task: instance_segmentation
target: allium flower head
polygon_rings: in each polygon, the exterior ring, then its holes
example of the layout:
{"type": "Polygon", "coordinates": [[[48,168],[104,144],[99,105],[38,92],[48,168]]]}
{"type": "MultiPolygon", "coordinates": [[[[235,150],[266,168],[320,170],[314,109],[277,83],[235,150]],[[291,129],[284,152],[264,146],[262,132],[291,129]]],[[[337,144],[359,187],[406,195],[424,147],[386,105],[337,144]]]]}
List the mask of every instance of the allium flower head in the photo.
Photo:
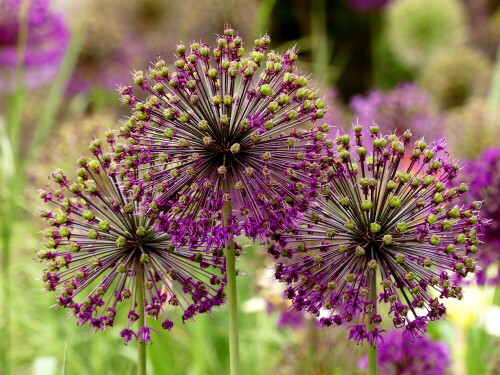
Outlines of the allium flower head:
{"type": "Polygon", "coordinates": [[[445,49],[437,53],[429,59],[428,64],[423,68],[421,83],[423,88],[432,95],[436,102],[445,108],[462,106],[471,96],[480,97],[486,94],[490,86],[492,67],[490,62],[484,54],[471,48],[462,47],[451,49],[445,49]]]}
{"type": "Polygon", "coordinates": [[[413,339],[424,331],[427,321],[440,319],[447,311],[441,299],[452,298],[462,299],[462,288],[457,281],[475,270],[476,266],[472,255],[478,251],[480,232],[486,221],[478,215],[479,202],[463,205],[452,204],[468,189],[466,183],[454,188],[450,183],[458,173],[459,165],[451,160],[443,149],[443,141],[428,145],[422,140],[411,143],[412,134],[408,131],[402,136],[380,134],[377,126],[371,127],[372,138],[362,141],[362,126],[356,126],[354,140],[348,134],[335,138],[337,149],[329,163],[325,185],[319,190],[324,197],[311,207],[300,226],[279,238],[283,256],[292,257],[292,263],[286,262],[276,264],[276,278],[290,285],[283,295],[293,300],[292,308],[323,316],[320,322],[325,326],[349,324],[350,336],[358,342],[366,340],[374,345],[382,331],[379,327],[382,320],[373,301],[387,303],[390,317],[397,328],[406,328],[406,335],[413,339]],[[372,330],[366,330],[365,317],[376,327],[372,330]],[[377,291],[376,297],[368,295],[375,287],[377,291]]]}
{"type": "MultiPolygon", "coordinates": [[[[449,349],[443,342],[435,341],[425,336],[417,342],[412,342],[406,339],[402,333],[397,330],[392,330],[384,339],[378,350],[378,365],[380,373],[388,375],[411,375],[415,374],[424,375],[445,375],[451,362],[449,349]]],[[[367,368],[367,358],[364,358],[361,362],[362,367],[367,368]]]]}
{"type": "MultiPolygon", "coordinates": [[[[399,85],[389,92],[385,92],[378,90],[372,92],[366,96],[357,95],[352,98],[350,102],[350,106],[358,123],[363,124],[375,123],[382,132],[388,133],[396,130],[399,135],[403,134],[405,130],[410,130],[415,137],[419,138],[424,136],[437,137],[442,136],[442,130],[445,119],[432,104],[428,95],[413,84],[406,83],[399,85]]],[[[370,136],[369,130],[366,126],[365,131],[365,136],[370,136]]]]}
{"type": "MultiPolygon", "coordinates": [[[[69,41],[69,34],[62,15],[50,11],[50,4],[48,0],[30,0],[27,12],[27,30],[26,51],[23,63],[26,69],[27,77],[27,83],[30,87],[34,87],[51,79],[56,73],[69,41]]],[[[22,24],[21,13],[21,0],[0,0],[0,68],[15,68],[18,58],[18,46],[22,24]]],[[[11,88],[6,86],[14,84],[11,82],[3,83],[0,88],[4,89],[11,88]]]]}
{"type": "Polygon", "coordinates": [[[487,283],[496,284],[500,283],[500,193],[500,148],[496,147],[485,150],[476,160],[471,160],[466,167],[464,179],[470,184],[469,196],[474,199],[488,202],[483,205],[483,215],[487,218],[492,219],[491,224],[485,229],[485,245],[483,250],[479,254],[478,271],[476,277],[478,283],[483,284],[487,283]],[[490,277],[486,274],[489,270],[489,266],[495,266],[496,270],[490,277]]]}
{"type": "Polygon", "coordinates": [[[485,149],[497,146],[500,138],[500,107],[496,106],[492,106],[488,100],[481,98],[474,98],[467,101],[465,105],[448,111],[446,126],[446,132],[448,135],[448,143],[454,155],[464,159],[476,159],[485,149]]]}
{"type": "MultiPolygon", "coordinates": [[[[226,279],[220,276],[226,267],[221,252],[215,250],[211,253],[190,248],[172,246],[166,234],[158,233],[154,226],[154,218],[139,215],[139,210],[147,196],[136,194],[132,182],[135,172],[128,172],[119,166],[123,155],[130,151],[130,146],[112,145],[112,153],[104,153],[100,141],[94,140],[90,146],[95,158],[91,160],[84,158],[78,160],[77,179],[72,183],[60,169],[51,175],[55,186],[49,191],[40,191],[43,200],[54,205],[55,209],[41,212],[49,226],[44,232],[46,249],[38,252],[37,259],[45,263],[46,267],[42,277],[46,290],[59,292],[57,305],[71,309],[79,324],[89,323],[96,331],[114,325],[115,317],[121,313],[128,315],[126,327],[121,333],[126,343],[133,337],[141,341],[151,341],[151,329],[147,324],[147,318],[162,319],[162,328],[170,330],[174,324],[166,317],[165,308],[170,305],[179,307],[183,310],[182,321],[190,319],[197,314],[210,311],[212,307],[220,305],[224,301],[223,288],[226,279]]],[[[108,133],[109,140],[113,141],[112,133],[108,133]]]]}
{"type": "MultiPolygon", "coordinates": [[[[301,170],[316,161],[316,156],[326,143],[327,124],[307,131],[297,127],[324,117],[325,104],[308,85],[307,77],[295,73],[294,61],[298,58],[295,49],[290,49],[284,55],[267,50],[271,38],[266,35],[256,40],[253,50],[248,57],[244,57],[243,42],[233,29],[227,27],[217,39],[217,45],[212,49],[205,44],[194,42],[188,47],[181,44],[177,46],[177,58],[171,71],[163,60],[156,62],[147,75],[142,72],[134,73],[135,81],[149,96],[143,100],[134,95],[131,87],[121,88],[122,101],[134,109],[134,113],[121,129],[120,134],[138,147],[143,158],[161,167],[159,172],[146,172],[143,188],[147,191],[155,187],[159,193],[154,202],[164,214],[162,228],[170,233],[181,232],[176,238],[185,238],[187,228],[192,228],[191,239],[202,238],[221,222],[221,209],[228,200],[238,212],[231,216],[228,224],[234,234],[242,229],[252,237],[286,225],[303,209],[310,197],[311,178],[301,170]],[[243,226],[238,225],[243,218],[243,226]]],[[[128,162],[141,169],[140,158],[128,162]]],[[[224,237],[212,235],[215,239],[224,237]]]]}

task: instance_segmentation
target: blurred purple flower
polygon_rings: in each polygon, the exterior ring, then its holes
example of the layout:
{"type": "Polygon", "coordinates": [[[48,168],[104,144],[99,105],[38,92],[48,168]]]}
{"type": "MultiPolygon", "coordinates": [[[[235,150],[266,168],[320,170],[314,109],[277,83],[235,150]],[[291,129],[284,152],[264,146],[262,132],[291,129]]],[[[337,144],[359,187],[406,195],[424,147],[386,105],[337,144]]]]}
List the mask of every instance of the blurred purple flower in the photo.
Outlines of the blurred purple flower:
{"type": "MultiPolygon", "coordinates": [[[[51,12],[49,0],[30,0],[27,15],[27,31],[26,50],[24,60],[26,83],[31,88],[36,87],[52,79],[56,74],[65,52],[69,39],[69,33],[62,14],[51,12]]],[[[18,61],[18,47],[20,32],[23,22],[21,18],[21,8],[22,0],[1,0],[0,7],[0,69],[14,69],[18,61]]],[[[0,86],[2,90],[12,89],[14,82],[8,81],[0,86]]]]}
{"type": "MultiPolygon", "coordinates": [[[[448,347],[442,342],[438,341],[434,341],[427,337],[424,337],[417,342],[409,341],[401,331],[394,330],[386,335],[383,342],[379,347],[378,352],[378,369],[381,374],[388,375],[411,375],[415,374],[422,375],[443,375],[447,373],[448,366],[450,365],[450,353],[448,347]]],[[[360,367],[366,369],[368,361],[366,356],[360,362],[360,367]]]]}
{"type": "Polygon", "coordinates": [[[297,329],[304,328],[306,324],[305,317],[303,313],[292,310],[285,310],[280,312],[277,323],[277,328],[282,329],[288,327],[293,329],[297,329]]]}
{"type": "Polygon", "coordinates": [[[486,227],[484,239],[485,243],[483,250],[479,254],[479,265],[476,277],[477,282],[482,285],[487,284],[500,284],[500,147],[486,149],[476,160],[471,160],[469,164],[465,167],[465,179],[470,185],[469,195],[472,199],[485,202],[482,206],[483,215],[487,218],[492,219],[490,225],[486,227]],[[496,270],[495,274],[488,278],[486,272],[488,267],[496,264],[496,270]]]}
{"type": "Polygon", "coordinates": [[[348,4],[354,9],[359,12],[368,12],[370,11],[384,8],[391,0],[347,0],[348,4]]]}
{"type": "MultiPolygon", "coordinates": [[[[413,84],[406,83],[399,85],[389,92],[385,92],[378,90],[372,92],[366,96],[357,95],[352,98],[350,102],[350,106],[353,110],[359,124],[363,125],[367,130],[370,125],[375,124],[379,126],[382,132],[387,133],[391,133],[395,131],[400,134],[409,129],[417,138],[426,137],[429,139],[436,139],[442,136],[442,131],[445,118],[432,104],[428,95],[413,84]]],[[[369,136],[369,133],[364,135],[369,136]]]]}

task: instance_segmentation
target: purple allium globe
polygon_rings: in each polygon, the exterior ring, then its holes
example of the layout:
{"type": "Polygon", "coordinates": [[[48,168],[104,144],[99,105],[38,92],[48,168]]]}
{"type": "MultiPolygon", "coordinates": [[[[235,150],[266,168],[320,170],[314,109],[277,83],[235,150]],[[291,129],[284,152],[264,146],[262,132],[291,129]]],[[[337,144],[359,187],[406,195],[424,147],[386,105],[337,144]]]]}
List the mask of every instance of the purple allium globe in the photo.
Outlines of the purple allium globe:
{"type": "Polygon", "coordinates": [[[468,196],[475,200],[486,201],[482,208],[484,217],[491,219],[491,223],[486,229],[484,235],[486,245],[483,250],[479,253],[478,260],[478,269],[476,275],[477,282],[482,285],[487,284],[492,284],[496,285],[500,283],[500,203],[499,199],[500,189],[500,148],[496,147],[487,149],[475,160],[471,160],[465,168],[465,180],[470,184],[470,188],[468,196]],[[487,271],[491,271],[490,266],[494,266],[497,270],[490,275],[487,275],[487,271]]]}
{"type": "MultiPolygon", "coordinates": [[[[49,0],[30,0],[27,12],[27,28],[26,51],[23,64],[26,70],[26,84],[30,87],[35,87],[52,79],[55,75],[64,55],[69,39],[69,33],[62,15],[51,11],[49,0]]],[[[14,68],[18,62],[18,45],[23,21],[21,17],[21,0],[0,0],[0,69],[14,68]]],[[[12,89],[14,82],[7,80],[0,85],[2,90],[12,89]]]]}
{"type": "Polygon", "coordinates": [[[170,305],[183,309],[182,321],[187,320],[200,313],[207,312],[224,302],[223,294],[225,263],[221,250],[206,251],[172,245],[167,235],[156,231],[154,224],[154,214],[147,217],[138,213],[148,195],[136,194],[132,181],[136,172],[128,171],[119,165],[126,154],[133,153],[130,145],[114,145],[111,131],[107,135],[112,144],[111,153],[104,153],[99,140],[92,141],[90,148],[95,157],[92,161],[83,157],[78,160],[77,180],[71,183],[60,169],[51,175],[55,185],[50,191],[40,191],[43,200],[56,206],[54,210],[41,212],[49,226],[44,232],[46,250],[40,250],[37,255],[38,260],[45,263],[46,267],[42,277],[46,290],[59,292],[57,305],[70,309],[79,324],[89,323],[96,331],[114,325],[115,315],[122,313],[128,317],[126,327],[120,332],[126,343],[134,337],[141,342],[151,341],[152,328],[147,325],[147,318],[162,319],[162,328],[170,330],[174,324],[166,315],[165,308],[170,305]]]}
{"type": "Polygon", "coordinates": [[[223,35],[217,38],[217,46],[211,49],[204,43],[192,43],[189,48],[181,44],[177,46],[178,57],[171,72],[162,59],[156,62],[147,75],[142,72],[134,73],[135,81],[149,96],[143,100],[134,95],[130,86],[121,88],[122,101],[134,109],[134,113],[121,129],[120,135],[138,146],[149,162],[161,167],[160,171],[148,174],[148,180],[142,184],[144,191],[155,189],[160,193],[154,201],[161,212],[162,229],[178,240],[204,238],[227,243],[227,238],[242,231],[252,238],[289,226],[305,207],[313,194],[313,179],[304,172],[304,166],[315,161],[326,140],[327,124],[306,131],[297,127],[324,117],[325,104],[308,85],[308,78],[295,73],[294,61],[298,58],[294,48],[283,54],[267,51],[270,39],[267,35],[257,39],[251,55],[244,57],[243,41],[232,28],[226,27],[223,35]],[[227,225],[223,221],[221,211],[229,202],[235,211],[230,213],[227,225]]]}
{"type": "MultiPolygon", "coordinates": [[[[447,346],[442,342],[433,340],[425,336],[417,342],[409,341],[399,330],[393,330],[385,336],[384,340],[378,350],[378,368],[380,372],[385,375],[411,375],[415,374],[424,375],[443,375],[447,373],[448,368],[451,363],[450,358],[450,352],[447,346]]],[[[360,364],[363,369],[367,367],[367,358],[365,357],[360,364]]]]}
{"type": "MultiPolygon", "coordinates": [[[[424,136],[434,138],[440,138],[443,134],[443,129],[445,118],[432,103],[429,96],[413,84],[406,83],[399,85],[389,92],[385,92],[378,90],[372,92],[366,96],[357,95],[352,98],[350,102],[350,106],[354,112],[354,116],[360,124],[367,124],[374,123],[385,133],[389,133],[395,131],[399,134],[403,134],[405,130],[409,129],[415,137],[419,138],[424,136]]],[[[369,129],[365,128],[365,136],[370,136],[369,129]]]]}
{"type": "Polygon", "coordinates": [[[305,311],[321,317],[322,326],[348,325],[350,336],[358,342],[368,341],[373,346],[381,335],[382,316],[377,312],[377,302],[384,302],[395,327],[405,329],[405,334],[412,340],[423,332],[428,321],[441,319],[447,311],[441,299],[463,297],[462,288],[457,281],[475,270],[475,260],[470,256],[478,251],[480,232],[487,221],[478,215],[479,202],[463,205],[453,204],[468,188],[465,182],[456,188],[451,185],[460,168],[444,150],[442,141],[427,145],[422,139],[410,144],[412,134],[408,131],[402,136],[380,134],[377,126],[370,127],[372,138],[363,143],[362,126],[355,126],[353,139],[347,134],[338,136],[335,140],[337,148],[327,165],[323,185],[319,190],[322,197],[309,208],[301,225],[287,233],[275,236],[277,243],[270,246],[281,248],[281,256],[292,258],[275,265],[276,278],[289,285],[283,296],[292,300],[292,309],[305,311]],[[365,321],[374,328],[368,330],[365,321]]]}

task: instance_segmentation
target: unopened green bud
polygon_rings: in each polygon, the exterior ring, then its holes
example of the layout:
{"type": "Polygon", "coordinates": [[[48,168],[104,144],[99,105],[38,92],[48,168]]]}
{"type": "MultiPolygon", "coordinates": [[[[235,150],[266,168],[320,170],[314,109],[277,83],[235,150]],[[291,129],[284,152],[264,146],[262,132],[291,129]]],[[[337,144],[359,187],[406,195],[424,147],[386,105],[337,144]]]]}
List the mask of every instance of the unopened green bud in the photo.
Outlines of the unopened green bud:
{"type": "Polygon", "coordinates": [[[397,208],[401,206],[401,200],[400,198],[396,196],[392,196],[389,201],[389,206],[392,208],[397,208]]]}
{"type": "Polygon", "coordinates": [[[61,213],[56,215],[56,222],[59,224],[63,224],[67,223],[68,219],[66,214],[61,213]]]}
{"type": "Polygon", "coordinates": [[[357,256],[361,256],[365,255],[365,249],[363,247],[359,246],[357,246],[355,250],[355,255],[357,256]]]}
{"type": "Polygon", "coordinates": [[[260,91],[263,95],[268,96],[272,95],[272,89],[270,85],[268,84],[264,84],[260,87],[260,91]]]}
{"type": "Polygon", "coordinates": [[[94,219],[95,216],[94,215],[92,212],[92,211],[87,210],[85,211],[84,211],[82,215],[83,219],[90,221],[94,219]]]}
{"type": "Polygon", "coordinates": [[[430,243],[435,246],[440,245],[442,241],[441,242],[441,238],[437,235],[432,235],[430,239],[430,243]]]}
{"type": "Polygon", "coordinates": [[[99,225],[99,229],[106,232],[110,230],[110,225],[108,221],[106,220],[102,220],[104,221],[99,222],[98,227],[99,225]]]}
{"type": "Polygon", "coordinates": [[[372,209],[373,205],[374,204],[370,201],[363,201],[361,204],[361,208],[363,211],[367,211],[371,209],[372,209]]]}
{"type": "Polygon", "coordinates": [[[371,223],[370,226],[370,232],[375,233],[379,232],[381,229],[381,225],[377,223],[371,223]]]}
{"type": "Polygon", "coordinates": [[[387,234],[383,236],[383,241],[385,245],[392,245],[393,243],[393,238],[392,236],[387,234]]]}
{"type": "Polygon", "coordinates": [[[432,214],[430,214],[427,218],[427,222],[432,225],[433,224],[437,222],[437,218],[436,215],[432,214]]]}
{"type": "Polygon", "coordinates": [[[119,247],[124,247],[126,245],[126,241],[125,237],[121,236],[119,237],[118,237],[116,241],[116,245],[119,247]]]}

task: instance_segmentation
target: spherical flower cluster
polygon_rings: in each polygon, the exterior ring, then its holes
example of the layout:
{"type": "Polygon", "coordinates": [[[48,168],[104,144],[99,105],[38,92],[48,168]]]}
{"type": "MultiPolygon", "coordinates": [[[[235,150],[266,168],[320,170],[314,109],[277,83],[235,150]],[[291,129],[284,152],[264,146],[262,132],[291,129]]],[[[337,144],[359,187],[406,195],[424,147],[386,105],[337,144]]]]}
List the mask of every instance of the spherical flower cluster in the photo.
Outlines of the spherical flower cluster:
{"type": "Polygon", "coordinates": [[[464,159],[476,159],[485,149],[494,147],[498,145],[497,140],[500,139],[500,107],[492,106],[490,102],[485,98],[475,98],[468,100],[464,106],[456,108],[448,112],[446,124],[446,130],[448,143],[454,155],[464,159]]]}
{"type": "MultiPolygon", "coordinates": [[[[25,54],[23,63],[26,70],[26,84],[31,87],[35,87],[53,78],[56,73],[69,41],[69,33],[62,15],[51,11],[49,0],[30,0],[26,17],[26,39],[25,54]]],[[[13,68],[18,64],[19,42],[24,21],[22,17],[21,0],[7,0],[0,2],[0,68],[13,68]]],[[[0,86],[2,90],[12,89],[13,82],[7,81],[0,86]]]]}
{"type": "Polygon", "coordinates": [[[84,21],[86,25],[85,35],[73,73],[68,85],[67,92],[73,94],[87,92],[96,88],[113,91],[116,87],[117,83],[122,81],[128,77],[130,70],[130,66],[134,64],[133,58],[134,54],[141,56],[148,52],[145,42],[143,48],[138,49],[139,42],[135,40],[132,22],[126,17],[128,8],[122,2],[106,0],[98,2],[89,2],[88,16],[84,21]]]}
{"type": "Polygon", "coordinates": [[[162,212],[160,229],[179,240],[210,237],[215,242],[244,230],[247,236],[255,237],[289,225],[304,209],[314,192],[314,181],[303,169],[314,168],[318,155],[327,143],[328,126],[324,124],[311,130],[302,130],[299,126],[323,118],[325,113],[325,104],[308,85],[308,78],[295,72],[296,50],[291,48],[284,54],[267,51],[270,39],[267,35],[257,39],[250,56],[244,57],[243,42],[233,29],[226,27],[213,49],[202,43],[193,42],[189,48],[181,44],[177,46],[177,58],[171,71],[163,60],[158,60],[147,73],[134,72],[135,83],[150,95],[143,99],[135,96],[131,87],[120,88],[122,101],[134,109],[134,113],[122,126],[119,134],[137,147],[140,157],[128,161],[128,166],[143,170],[141,159],[161,168],[156,172],[146,171],[141,185],[145,192],[155,190],[159,193],[152,203],[162,212]],[[230,205],[236,210],[229,215],[227,224],[222,222],[222,208],[230,205]]]}
{"type": "Polygon", "coordinates": [[[387,39],[391,49],[399,60],[409,66],[417,68],[421,68],[434,53],[452,47],[461,46],[465,40],[466,32],[466,16],[462,5],[456,0],[399,0],[391,3],[387,10],[387,39]]]}
{"type": "Polygon", "coordinates": [[[433,98],[441,107],[446,108],[462,106],[472,97],[480,98],[486,95],[489,89],[492,73],[492,64],[484,54],[474,49],[466,47],[458,47],[440,51],[431,57],[422,72],[421,82],[423,89],[430,93],[433,98]],[[458,57],[461,62],[456,62],[458,57]]]}
{"type": "Polygon", "coordinates": [[[484,250],[479,253],[478,270],[476,274],[476,280],[482,285],[487,283],[496,284],[500,283],[500,203],[499,199],[500,189],[500,147],[485,150],[476,160],[471,160],[465,168],[465,174],[464,178],[470,185],[469,196],[473,199],[487,202],[482,208],[484,216],[492,220],[490,224],[486,229],[484,234],[485,242],[484,250]],[[496,270],[491,276],[487,275],[490,266],[494,266],[496,270]]]}
{"type": "MultiPolygon", "coordinates": [[[[435,341],[425,336],[417,342],[408,341],[401,332],[396,329],[387,334],[379,348],[378,353],[378,366],[380,373],[388,375],[411,375],[415,374],[424,375],[442,375],[447,373],[448,368],[451,363],[449,349],[443,342],[435,341]]],[[[367,358],[365,357],[360,363],[363,368],[367,368],[367,358]]]]}
{"type": "Polygon", "coordinates": [[[44,232],[46,249],[37,252],[37,259],[47,265],[42,277],[46,290],[59,292],[57,305],[70,309],[79,324],[89,323],[96,331],[114,325],[116,315],[127,314],[127,325],[120,333],[126,343],[134,337],[141,342],[150,341],[152,328],[147,325],[147,318],[162,319],[162,328],[170,330],[174,324],[167,316],[165,310],[168,306],[177,306],[183,310],[182,321],[187,320],[200,313],[207,312],[224,302],[223,292],[225,264],[221,249],[215,249],[211,252],[173,245],[166,234],[157,232],[154,225],[154,215],[146,217],[139,214],[146,195],[137,194],[132,183],[136,172],[127,170],[119,165],[132,146],[115,144],[111,133],[107,133],[112,145],[110,153],[104,153],[99,140],[93,141],[90,146],[95,158],[91,160],[82,157],[78,160],[77,179],[72,183],[60,169],[54,172],[51,176],[55,186],[49,191],[41,191],[41,198],[57,207],[50,211],[39,212],[49,226],[44,232]]]}
{"type": "Polygon", "coordinates": [[[471,31],[471,44],[475,46],[485,54],[491,61],[495,61],[498,49],[498,40],[500,40],[500,12],[497,12],[489,17],[481,17],[475,28],[474,26],[471,31]]]}
{"type": "Polygon", "coordinates": [[[408,130],[400,137],[395,135],[383,136],[375,125],[370,128],[372,135],[368,142],[363,141],[362,126],[355,126],[354,140],[348,135],[340,135],[334,140],[338,147],[327,163],[322,187],[318,190],[322,196],[307,212],[301,226],[287,233],[276,236],[276,243],[269,245],[275,255],[293,259],[277,263],[275,267],[276,277],[289,285],[283,296],[293,300],[292,308],[320,315],[322,326],[336,326],[349,323],[350,337],[358,342],[367,341],[374,346],[381,334],[382,317],[377,310],[377,303],[386,303],[395,328],[405,328],[408,336],[413,339],[425,330],[426,322],[440,319],[446,312],[442,299],[463,297],[462,287],[457,281],[475,271],[476,263],[472,256],[478,251],[480,232],[487,221],[478,215],[479,202],[462,205],[453,204],[469,187],[464,183],[454,188],[451,184],[460,168],[458,164],[450,160],[441,141],[428,146],[422,139],[411,144],[412,135],[408,130]],[[364,322],[375,327],[368,330],[364,322]]]}
{"type": "MultiPolygon", "coordinates": [[[[431,137],[438,137],[442,136],[442,130],[445,119],[432,104],[428,95],[413,84],[407,83],[399,85],[389,92],[385,92],[378,90],[372,92],[366,96],[357,95],[352,98],[350,102],[350,106],[354,112],[354,116],[357,122],[361,124],[368,124],[373,123],[377,125],[382,132],[388,133],[396,131],[399,134],[403,134],[405,130],[409,129],[415,137],[421,138],[425,135],[431,137]]],[[[369,136],[369,129],[365,127],[365,136],[369,136]]]]}

